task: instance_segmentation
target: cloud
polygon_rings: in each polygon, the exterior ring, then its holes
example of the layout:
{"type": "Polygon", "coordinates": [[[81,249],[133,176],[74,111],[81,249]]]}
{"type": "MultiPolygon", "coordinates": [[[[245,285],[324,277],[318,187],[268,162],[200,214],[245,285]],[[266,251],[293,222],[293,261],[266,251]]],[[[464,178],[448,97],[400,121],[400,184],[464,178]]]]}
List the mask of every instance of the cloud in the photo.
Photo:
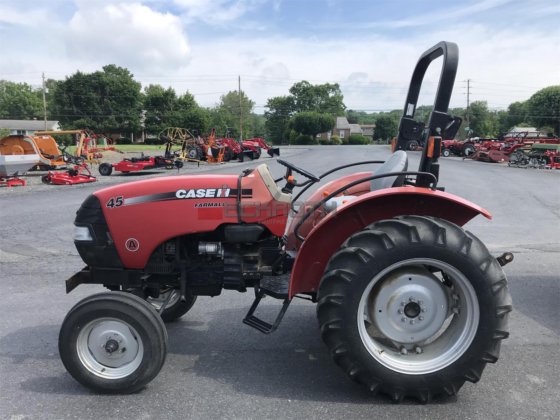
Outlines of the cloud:
{"type": "Polygon", "coordinates": [[[143,71],[161,72],[177,67],[183,67],[188,64],[190,49],[186,34],[178,17],[170,13],[161,13],[141,4],[133,2],[94,2],[77,2],[79,7],[70,20],[65,39],[68,54],[79,59],[107,63],[113,63],[134,68],[143,71]]]}
{"type": "Polygon", "coordinates": [[[174,0],[175,5],[183,12],[183,16],[190,22],[198,20],[202,21],[208,24],[220,24],[233,21],[241,17],[250,11],[267,2],[269,0],[174,0]]]}
{"type": "Polygon", "coordinates": [[[382,27],[391,28],[400,28],[430,25],[440,22],[446,22],[453,21],[484,12],[503,6],[514,0],[483,0],[472,4],[438,11],[434,11],[424,14],[417,15],[411,18],[387,21],[371,22],[363,26],[371,28],[378,28],[382,27]]]}

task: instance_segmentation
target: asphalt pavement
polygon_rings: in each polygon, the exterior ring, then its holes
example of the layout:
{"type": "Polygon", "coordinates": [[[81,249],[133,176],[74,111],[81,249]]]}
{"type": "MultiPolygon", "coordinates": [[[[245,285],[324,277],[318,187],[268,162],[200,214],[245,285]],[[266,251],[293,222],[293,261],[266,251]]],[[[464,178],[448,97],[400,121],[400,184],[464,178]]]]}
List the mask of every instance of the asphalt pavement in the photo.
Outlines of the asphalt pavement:
{"type": "MultiPolygon", "coordinates": [[[[527,419],[558,418],[560,387],[560,171],[511,168],[501,164],[487,164],[454,157],[441,159],[440,183],[446,190],[477,203],[494,214],[492,222],[479,215],[465,227],[483,240],[494,255],[511,250],[516,258],[505,268],[515,308],[510,317],[510,338],[503,342],[499,363],[487,367],[479,384],[466,383],[457,397],[440,399],[426,406],[409,399],[396,406],[383,396],[372,396],[346,378],[345,374],[332,362],[319,335],[314,303],[295,301],[277,332],[267,336],[241,323],[254,294],[225,291],[219,298],[200,297],[191,311],[179,321],[168,326],[170,348],[167,361],[158,377],[139,393],[122,396],[97,395],[81,387],[65,370],[58,356],[57,342],[60,325],[67,311],[84,296],[103,291],[102,286],[81,286],[66,296],[63,282],[84,265],[72,244],[73,218],[81,202],[91,193],[102,186],[154,176],[166,176],[165,171],[130,176],[114,175],[98,183],[75,186],[38,185],[0,190],[0,283],[2,294],[0,309],[0,419],[131,419],[202,418],[255,419],[314,418],[329,419],[396,418],[437,419],[460,418],[471,419],[527,419]]],[[[351,161],[385,159],[390,153],[385,145],[282,148],[282,158],[317,174],[351,161]]],[[[180,173],[234,173],[263,162],[268,163],[276,177],[283,173],[283,168],[265,155],[257,162],[207,166],[188,165],[180,173]]],[[[278,301],[265,299],[262,310],[272,317],[278,309],[278,301]]],[[[419,153],[411,152],[409,169],[417,167],[419,153]]]]}

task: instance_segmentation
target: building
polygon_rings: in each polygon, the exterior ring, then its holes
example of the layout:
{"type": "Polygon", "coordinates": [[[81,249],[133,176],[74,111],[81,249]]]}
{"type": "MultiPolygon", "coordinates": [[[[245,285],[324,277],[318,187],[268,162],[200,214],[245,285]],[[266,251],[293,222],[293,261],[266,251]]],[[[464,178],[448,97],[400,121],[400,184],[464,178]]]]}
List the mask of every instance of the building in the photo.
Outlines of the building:
{"type": "Polygon", "coordinates": [[[373,137],[375,125],[373,124],[369,125],[351,124],[348,121],[346,117],[336,117],[336,122],[335,127],[331,131],[317,135],[318,139],[330,140],[331,136],[338,136],[341,140],[347,138],[351,135],[357,134],[358,135],[363,135],[373,141],[373,137]]]}
{"type": "Polygon", "coordinates": [[[0,130],[8,130],[9,134],[18,135],[32,135],[36,131],[42,131],[46,130],[51,131],[57,131],[61,129],[58,121],[46,121],[46,127],[45,125],[45,121],[41,120],[0,120],[0,130]]]}

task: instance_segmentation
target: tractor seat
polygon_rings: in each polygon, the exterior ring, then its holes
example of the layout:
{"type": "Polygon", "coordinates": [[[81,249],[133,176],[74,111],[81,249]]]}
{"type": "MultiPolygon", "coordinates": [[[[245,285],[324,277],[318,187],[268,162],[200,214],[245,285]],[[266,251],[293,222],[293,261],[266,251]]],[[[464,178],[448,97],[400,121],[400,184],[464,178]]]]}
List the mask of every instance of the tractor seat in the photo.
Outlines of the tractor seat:
{"type": "MultiPolygon", "coordinates": [[[[403,172],[407,170],[408,166],[408,158],[405,151],[399,150],[394,153],[378,168],[373,173],[374,176],[395,172],[403,172]]],[[[388,177],[378,178],[370,181],[370,191],[376,191],[388,188],[403,186],[405,179],[405,174],[388,177]]],[[[345,195],[330,198],[324,205],[325,210],[328,212],[335,210],[341,205],[357,197],[355,196],[345,195]]]]}

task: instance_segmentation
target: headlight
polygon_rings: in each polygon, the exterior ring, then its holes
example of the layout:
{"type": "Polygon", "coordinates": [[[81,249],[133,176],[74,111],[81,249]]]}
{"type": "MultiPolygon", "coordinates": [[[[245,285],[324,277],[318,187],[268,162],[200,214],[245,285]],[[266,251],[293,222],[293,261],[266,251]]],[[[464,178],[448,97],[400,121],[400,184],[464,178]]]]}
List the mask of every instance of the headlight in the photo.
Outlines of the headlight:
{"type": "Polygon", "coordinates": [[[83,226],[74,226],[74,233],[73,235],[74,241],[93,241],[93,238],[90,231],[89,227],[83,226]]]}

